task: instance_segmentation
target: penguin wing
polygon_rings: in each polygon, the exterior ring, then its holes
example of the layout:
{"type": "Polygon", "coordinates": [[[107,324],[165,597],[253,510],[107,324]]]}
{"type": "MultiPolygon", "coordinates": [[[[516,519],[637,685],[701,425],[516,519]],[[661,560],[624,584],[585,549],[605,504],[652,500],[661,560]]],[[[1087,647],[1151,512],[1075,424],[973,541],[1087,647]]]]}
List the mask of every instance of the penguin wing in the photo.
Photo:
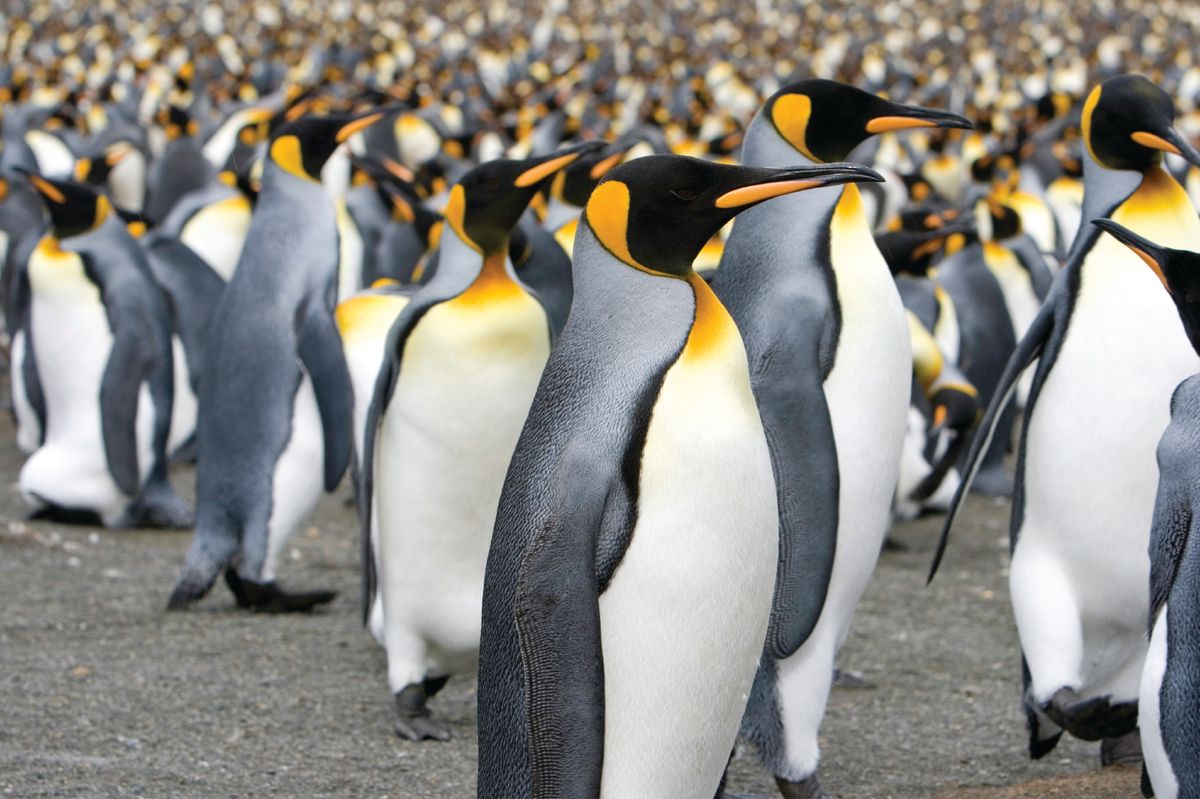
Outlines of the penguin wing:
{"type": "MultiPolygon", "coordinates": [[[[959,485],[946,516],[927,580],[932,581],[943,558],[951,530],[974,478],[991,443],[1002,414],[1016,392],[1018,382],[1022,374],[1041,354],[1051,340],[1055,331],[1059,305],[1055,297],[1050,297],[1043,305],[1006,364],[984,416],[971,443],[963,470],[963,478],[959,485]]],[[[1027,418],[1033,407],[1035,395],[1031,392],[1026,412],[1027,418]]],[[[1050,364],[1043,362],[1038,370],[1048,370],[1050,364]]],[[[1066,285],[1057,282],[1056,287],[1066,285]]]]}
{"type": "Polygon", "coordinates": [[[1028,234],[1023,234],[1014,240],[1006,243],[1016,256],[1019,262],[1029,274],[1032,287],[1039,301],[1045,300],[1053,281],[1053,277],[1040,250],[1028,234]]]}
{"type": "Polygon", "coordinates": [[[1196,422],[1200,415],[1200,377],[1192,377],[1182,382],[1174,392],[1171,402],[1172,421],[1163,435],[1158,446],[1157,457],[1160,475],[1150,534],[1150,604],[1149,627],[1153,628],[1155,619],[1171,592],[1196,521],[1192,499],[1196,492],[1191,487],[1197,485],[1194,463],[1197,443],[1196,422]]]}
{"type": "MultiPolygon", "coordinates": [[[[124,300],[133,294],[105,286],[104,299],[113,341],[101,382],[100,393],[101,427],[107,462],[115,483],[122,492],[130,496],[138,495],[140,483],[136,427],[140,393],[143,383],[151,380],[159,354],[157,346],[159,338],[146,317],[134,308],[126,307],[124,300]]],[[[94,275],[88,256],[81,254],[89,276],[94,275]]]]}
{"type": "Polygon", "coordinates": [[[604,686],[596,548],[611,482],[595,466],[595,460],[582,453],[577,457],[566,456],[554,485],[550,517],[535,533],[520,562],[513,608],[527,698],[526,712],[534,799],[592,799],[599,796],[604,748],[604,686]]]}
{"type": "Polygon", "coordinates": [[[167,297],[171,312],[173,329],[178,334],[187,354],[189,376],[194,389],[200,385],[208,340],[208,323],[225,284],[221,278],[203,259],[184,243],[171,236],[161,235],[149,240],[144,247],[152,276],[167,297]]]}
{"type": "Polygon", "coordinates": [[[771,618],[765,650],[773,659],[783,659],[794,653],[809,637],[822,612],[832,572],[837,540],[840,475],[831,418],[824,391],[824,373],[819,364],[819,345],[827,336],[828,314],[795,313],[787,327],[752,366],[757,402],[772,460],[777,485],[780,555],[771,618]]]}
{"type": "Polygon", "coordinates": [[[46,431],[46,409],[45,398],[40,381],[33,339],[27,319],[23,322],[25,350],[25,356],[21,366],[26,398],[33,410],[38,422],[41,438],[39,444],[44,442],[46,431]]]}
{"type": "Polygon", "coordinates": [[[313,299],[303,305],[297,320],[298,354],[312,381],[322,425],[324,444],[324,483],[326,491],[334,491],[349,463],[352,450],[352,436],[353,390],[340,337],[333,318],[321,301],[313,299]]]}

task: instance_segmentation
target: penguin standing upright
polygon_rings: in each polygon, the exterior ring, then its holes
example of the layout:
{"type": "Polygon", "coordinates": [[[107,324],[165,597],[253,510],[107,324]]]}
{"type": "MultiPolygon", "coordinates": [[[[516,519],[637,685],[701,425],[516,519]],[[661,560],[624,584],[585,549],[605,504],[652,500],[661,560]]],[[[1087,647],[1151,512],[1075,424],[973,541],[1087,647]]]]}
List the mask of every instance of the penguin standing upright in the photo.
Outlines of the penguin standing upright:
{"type": "Polygon", "coordinates": [[[480,799],[579,797],[711,797],[718,788],[756,670],[770,614],[778,551],[776,493],[767,441],[754,400],[744,344],[735,322],[690,264],[710,237],[736,213],[771,198],[835,183],[880,178],[866,167],[839,164],[775,170],[725,166],[679,156],[649,156],[613,169],[590,196],[577,234],[574,265],[575,305],[545,370],[505,482],[488,562],[479,676],[480,799]]]}
{"type": "Polygon", "coordinates": [[[190,527],[192,514],[168,482],[166,446],[174,395],[169,313],[137,246],[103,194],[85,184],[49,179],[30,172],[29,179],[49,210],[51,227],[36,246],[24,271],[29,287],[28,315],[23,321],[25,352],[44,403],[45,425],[43,441],[22,468],[18,483],[23,497],[36,513],[73,519],[82,515],[99,517],[106,526],[190,527]]]}
{"type": "MultiPolygon", "coordinates": [[[[712,287],[743,332],[756,397],[771,451],[779,495],[780,559],[772,626],[744,728],[787,797],[819,795],[817,735],[831,682],[835,656],[847,633],[853,611],[872,574],[889,522],[911,390],[912,359],[907,321],[894,281],[875,242],[856,186],[800,194],[747,211],[735,223],[712,287]]],[[[922,127],[970,128],[970,122],[960,115],[893,103],[831,80],[805,80],[785,87],[769,99],[747,129],[742,160],[753,166],[807,165],[840,160],[868,136],[891,130],[922,127]]]]}
{"type": "MultiPolygon", "coordinates": [[[[1200,615],[1200,535],[1195,528],[1200,517],[1200,476],[1196,454],[1200,441],[1200,375],[1192,375],[1178,386],[1171,398],[1171,421],[1157,447],[1159,480],[1150,535],[1150,643],[1140,683],[1138,724],[1145,763],[1143,794],[1163,799],[1200,796],[1200,774],[1195,753],[1200,750],[1200,731],[1195,722],[1195,709],[1200,703],[1200,686],[1194,677],[1200,667],[1200,645],[1195,636],[1200,615]]],[[[1162,282],[1176,306],[1192,348],[1200,354],[1200,253],[1160,247],[1110,220],[1094,221],[1137,254],[1162,282]]]]}
{"type": "MultiPolygon", "coordinates": [[[[1053,749],[1064,730],[1084,740],[1103,740],[1103,762],[1137,758],[1137,695],[1146,646],[1149,564],[1146,553],[1156,488],[1155,447],[1167,424],[1171,391],[1200,367],[1167,294],[1135,255],[1091,224],[1083,226],[1041,309],[1010,360],[971,449],[963,482],[944,527],[932,568],[936,571],[974,468],[1024,369],[1038,359],[1020,440],[1011,524],[1012,561],[1009,584],[1021,645],[1031,757],[1040,758],[1053,749]]],[[[1138,234],[1175,248],[1200,249],[1200,221],[1184,190],[1162,167],[1163,151],[1181,154],[1195,164],[1200,155],[1172,126],[1175,110],[1170,97],[1143,77],[1127,75],[1111,78],[1094,88],[1085,103],[1081,119],[1085,150],[1083,219],[1090,221],[1106,215],[1138,234]]]]}
{"type": "Polygon", "coordinates": [[[551,346],[552,327],[544,306],[516,277],[508,260],[510,234],[542,181],[579,157],[579,149],[523,161],[503,159],[486,163],[468,172],[451,190],[435,277],[414,294],[392,327],[365,429],[361,517],[365,539],[377,538],[378,548],[367,568],[369,608],[380,593],[389,685],[395,697],[398,735],[412,740],[449,738],[449,729],[429,712],[425,701],[453,675],[471,671],[477,662],[484,570],[497,502],[508,463],[551,346]]]}
{"type": "Polygon", "coordinates": [[[332,600],[333,592],[286,593],[275,583],[275,572],[283,543],[314,507],[323,489],[334,490],[350,459],[352,390],[333,315],[338,246],[332,203],[317,178],[326,159],[349,135],[379,119],[376,115],[305,117],[280,129],[270,143],[260,196],[239,264],[213,312],[205,378],[200,388],[197,428],[197,515],[195,536],[168,607],[180,609],[204,596],[222,570],[239,606],[272,612],[302,611],[332,600]]]}

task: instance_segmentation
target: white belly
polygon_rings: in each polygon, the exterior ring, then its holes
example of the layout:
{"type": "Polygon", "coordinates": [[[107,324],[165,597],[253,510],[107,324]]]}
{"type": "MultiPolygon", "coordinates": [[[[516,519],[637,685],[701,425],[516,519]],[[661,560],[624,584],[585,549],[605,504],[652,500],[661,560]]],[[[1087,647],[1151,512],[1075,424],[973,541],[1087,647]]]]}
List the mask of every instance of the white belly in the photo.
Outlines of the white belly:
{"type": "MultiPolygon", "coordinates": [[[[1032,545],[1041,557],[1054,559],[1066,577],[1079,613],[1083,643],[1082,677],[1086,687],[1105,683],[1145,650],[1144,625],[1148,607],[1148,540],[1158,476],[1156,446],[1169,421],[1169,399],[1178,383],[1200,369],[1169,296],[1149,268],[1109,236],[1101,236],[1083,268],[1082,284],[1066,338],[1029,419],[1025,475],[1025,516],[1017,548],[1032,545]]],[[[1161,242],[1160,231],[1143,229],[1138,232],[1161,242]]],[[[1014,579],[1013,591],[1037,590],[1014,579]]]]}
{"type": "Polygon", "coordinates": [[[637,522],[628,549],[599,603],[605,678],[605,738],[601,797],[708,797],[714,794],[736,735],[764,641],[770,611],[778,553],[778,521],[774,479],[761,422],[751,394],[741,342],[735,339],[737,357],[707,359],[698,364],[677,364],[667,373],[647,434],[641,472],[637,522]]]}
{"type": "Polygon", "coordinates": [[[166,452],[172,453],[186,442],[194,432],[196,427],[198,404],[197,398],[191,386],[189,366],[186,351],[177,335],[172,337],[174,388],[171,425],[166,452]]]}
{"type": "Polygon", "coordinates": [[[427,311],[406,342],[395,392],[383,417],[377,440],[375,493],[380,557],[380,584],[388,638],[413,636],[426,642],[430,670],[442,674],[469,671],[477,660],[485,563],[504,477],[548,355],[549,335],[545,315],[533,299],[522,293],[520,298],[465,306],[450,301],[427,311]]]}
{"type": "Polygon", "coordinates": [[[891,505],[897,480],[911,394],[912,368],[911,342],[905,312],[887,266],[864,226],[852,227],[848,219],[845,227],[833,226],[831,249],[842,319],[835,366],[823,384],[837,448],[839,475],[839,512],[838,541],[830,589],[822,616],[830,615],[839,620],[839,643],[873,570],[891,519],[891,505]]]}
{"type": "Polygon", "coordinates": [[[264,582],[273,580],[284,543],[314,510],[323,490],[324,447],[323,430],[311,378],[305,372],[294,399],[289,440],[275,465],[272,480],[272,506],[268,526],[268,540],[266,557],[260,577],[264,582]]]}
{"type": "Polygon", "coordinates": [[[1154,787],[1156,799],[1177,799],[1178,785],[1165,749],[1161,730],[1160,691],[1167,663],[1168,606],[1164,603],[1154,626],[1143,670],[1139,698],[1139,727],[1145,765],[1154,787]]]}

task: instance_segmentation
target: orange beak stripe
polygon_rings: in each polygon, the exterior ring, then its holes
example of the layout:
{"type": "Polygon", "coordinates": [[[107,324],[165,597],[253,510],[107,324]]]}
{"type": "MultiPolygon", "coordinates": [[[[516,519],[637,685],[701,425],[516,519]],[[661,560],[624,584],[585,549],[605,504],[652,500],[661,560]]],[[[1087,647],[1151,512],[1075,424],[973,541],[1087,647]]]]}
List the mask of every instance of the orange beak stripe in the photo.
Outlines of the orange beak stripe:
{"type": "Polygon", "coordinates": [[[1126,245],[1147,264],[1156,275],[1165,288],[1170,292],[1170,288],[1159,264],[1152,256],[1140,248],[1130,245],[1126,245]]]}
{"type": "Polygon", "coordinates": [[[737,208],[781,196],[826,185],[823,181],[813,180],[790,180],[748,186],[732,190],[723,194],[715,200],[715,206],[722,209],[737,208]]]}
{"type": "Polygon", "coordinates": [[[55,186],[39,176],[34,175],[30,175],[29,178],[34,187],[44,196],[57,204],[66,204],[66,198],[55,186]]]}
{"type": "Polygon", "coordinates": [[[343,143],[356,133],[368,127],[383,118],[384,113],[374,113],[353,121],[339,129],[335,138],[338,143],[343,143]]]}
{"type": "Polygon", "coordinates": [[[594,165],[589,174],[591,180],[598,180],[619,163],[624,156],[624,152],[618,152],[602,160],[594,165]]]}
{"type": "Polygon", "coordinates": [[[872,119],[866,125],[867,133],[878,134],[885,132],[917,128],[924,128],[937,127],[936,123],[932,121],[913,117],[893,116],[885,116],[872,119]]]}
{"type": "Polygon", "coordinates": [[[514,185],[519,188],[527,188],[536,184],[578,159],[578,153],[569,153],[534,166],[524,172],[514,181],[514,185]]]}
{"type": "Polygon", "coordinates": [[[1183,155],[1177,146],[1158,136],[1148,132],[1139,131],[1131,134],[1131,139],[1142,146],[1178,155],[1183,155]]]}

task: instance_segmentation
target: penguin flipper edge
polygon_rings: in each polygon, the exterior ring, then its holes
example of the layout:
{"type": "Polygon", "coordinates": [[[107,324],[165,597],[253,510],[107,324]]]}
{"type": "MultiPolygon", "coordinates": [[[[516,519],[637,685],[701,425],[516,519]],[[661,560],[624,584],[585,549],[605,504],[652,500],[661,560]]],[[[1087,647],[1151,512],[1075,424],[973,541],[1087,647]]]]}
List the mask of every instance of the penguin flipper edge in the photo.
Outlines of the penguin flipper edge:
{"type": "Polygon", "coordinates": [[[820,370],[797,366],[794,359],[781,359],[779,351],[758,370],[758,406],[770,451],[777,484],[779,519],[779,558],[771,618],[764,651],[776,661],[790,656],[808,639],[822,613],[832,573],[838,533],[839,472],[836,443],[820,370]]]}
{"type": "Polygon", "coordinates": [[[318,303],[308,303],[297,331],[299,355],[312,380],[323,430],[325,458],[324,465],[324,483],[326,491],[334,490],[349,464],[352,445],[352,423],[353,391],[338,332],[333,319],[318,303]]]}
{"type": "Polygon", "coordinates": [[[599,796],[604,742],[604,685],[595,548],[608,492],[605,479],[590,479],[574,467],[558,478],[554,513],[543,528],[536,532],[521,562],[514,605],[527,702],[533,799],[592,799],[599,796]],[[563,637],[571,639],[571,645],[562,646],[563,637]]]}
{"type": "MultiPolygon", "coordinates": [[[[1056,305],[1052,295],[1043,305],[1006,365],[982,420],[971,442],[963,472],[963,477],[956,491],[945,519],[927,580],[931,582],[939,567],[947,546],[950,533],[982,462],[984,454],[988,451],[1004,410],[1015,395],[1019,379],[1024,372],[1042,353],[1054,330],[1056,305]]],[[[1032,396],[1025,415],[1028,420],[1034,400],[1032,396]]]]}

